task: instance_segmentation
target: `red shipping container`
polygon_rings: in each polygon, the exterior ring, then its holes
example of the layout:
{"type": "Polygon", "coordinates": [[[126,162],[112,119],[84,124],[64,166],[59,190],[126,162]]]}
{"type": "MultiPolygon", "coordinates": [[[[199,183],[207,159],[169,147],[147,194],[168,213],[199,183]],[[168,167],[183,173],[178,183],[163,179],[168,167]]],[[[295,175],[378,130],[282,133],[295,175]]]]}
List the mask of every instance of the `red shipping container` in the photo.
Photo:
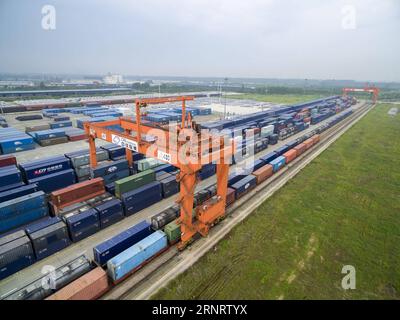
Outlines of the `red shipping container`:
{"type": "Polygon", "coordinates": [[[99,177],[91,180],[80,182],[62,189],[56,190],[50,194],[51,202],[55,209],[59,208],[59,209],[70,205],[76,203],[93,198],[94,197],[103,194],[105,191],[104,182],[103,178],[99,177]]]}
{"type": "Polygon", "coordinates": [[[109,287],[108,279],[107,274],[101,267],[97,267],[69,284],[52,295],[46,298],[46,300],[95,300],[102,296],[106,292],[108,291],[109,287]]]}
{"type": "Polygon", "coordinates": [[[265,165],[253,172],[253,174],[256,178],[257,180],[257,184],[259,184],[267,179],[273,175],[273,169],[272,165],[268,164],[266,165],[265,165]]]}
{"type": "Polygon", "coordinates": [[[312,138],[310,138],[303,142],[306,146],[306,148],[307,150],[312,147],[314,143],[312,138]]]}
{"type": "Polygon", "coordinates": [[[226,205],[227,206],[231,205],[235,200],[235,190],[231,188],[227,188],[226,205]]]}
{"type": "Polygon", "coordinates": [[[9,155],[2,155],[4,156],[0,156],[0,167],[3,167],[11,165],[16,165],[17,163],[15,156],[9,155]]]}
{"type": "Polygon", "coordinates": [[[68,136],[68,139],[71,141],[75,141],[84,140],[88,138],[89,137],[85,134],[80,134],[82,135],[72,135],[68,136]]]}
{"type": "Polygon", "coordinates": [[[303,121],[306,122],[304,123],[311,122],[311,118],[309,117],[306,118],[305,117],[303,121]]]}
{"type": "Polygon", "coordinates": [[[303,143],[300,144],[295,147],[294,148],[295,151],[296,149],[297,155],[298,156],[305,152],[306,150],[306,145],[303,143]]]}
{"type": "Polygon", "coordinates": [[[286,164],[287,164],[294,160],[297,156],[297,151],[294,149],[292,149],[290,150],[283,154],[283,155],[285,158],[285,160],[286,164]]]}

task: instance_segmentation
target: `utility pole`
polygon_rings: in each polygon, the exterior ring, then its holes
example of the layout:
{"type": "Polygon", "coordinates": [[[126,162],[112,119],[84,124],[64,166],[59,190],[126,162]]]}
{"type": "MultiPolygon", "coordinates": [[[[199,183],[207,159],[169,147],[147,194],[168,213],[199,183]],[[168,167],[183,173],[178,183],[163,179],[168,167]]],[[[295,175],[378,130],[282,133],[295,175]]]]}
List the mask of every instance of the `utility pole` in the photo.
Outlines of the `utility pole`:
{"type": "Polygon", "coordinates": [[[224,112],[224,119],[226,119],[226,117],[227,109],[226,111],[227,105],[227,91],[226,93],[228,78],[226,78],[224,79],[225,83],[225,97],[224,112]]]}

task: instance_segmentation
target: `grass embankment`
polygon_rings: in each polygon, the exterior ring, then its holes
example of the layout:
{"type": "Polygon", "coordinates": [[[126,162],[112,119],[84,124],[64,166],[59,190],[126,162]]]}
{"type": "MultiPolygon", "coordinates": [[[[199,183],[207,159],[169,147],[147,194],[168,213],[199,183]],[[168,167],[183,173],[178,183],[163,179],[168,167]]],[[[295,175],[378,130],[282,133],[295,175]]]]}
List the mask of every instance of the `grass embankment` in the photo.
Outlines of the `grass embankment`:
{"type": "Polygon", "coordinates": [[[237,95],[228,95],[227,98],[240,99],[246,99],[259,101],[263,102],[267,102],[281,104],[293,104],[313,100],[324,97],[320,95],[314,95],[282,94],[239,94],[237,95]]]}
{"type": "Polygon", "coordinates": [[[160,299],[360,299],[400,299],[400,293],[400,134],[400,114],[393,118],[387,115],[390,105],[379,105],[294,178],[239,225],[211,252],[207,254],[197,263],[155,296],[160,299]],[[346,290],[341,287],[342,276],[341,271],[344,265],[353,265],[356,270],[356,290],[346,290]]]}

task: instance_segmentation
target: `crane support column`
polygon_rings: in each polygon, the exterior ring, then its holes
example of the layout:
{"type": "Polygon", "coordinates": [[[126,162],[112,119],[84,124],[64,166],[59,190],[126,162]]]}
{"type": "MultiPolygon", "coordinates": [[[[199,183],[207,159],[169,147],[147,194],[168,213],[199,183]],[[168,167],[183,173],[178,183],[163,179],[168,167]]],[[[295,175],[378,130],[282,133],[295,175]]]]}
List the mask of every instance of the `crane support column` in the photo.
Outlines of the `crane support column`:
{"type": "MultiPolygon", "coordinates": [[[[131,150],[128,148],[124,149],[126,150],[126,156],[129,166],[129,167],[133,167],[133,155],[132,150],[131,150]]],[[[131,130],[127,129],[125,129],[125,134],[130,136],[131,134],[131,130]]]]}
{"type": "Polygon", "coordinates": [[[197,232],[195,227],[193,224],[193,217],[192,217],[194,198],[194,194],[196,183],[196,172],[191,173],[181,173],[180,184],[180,201],[181,211],[180,215],[181,219],[181,240],[180,247],[183,248],[188,244],[189,244],[193,237],[197,232]]]}
{"type": "Polygon", "coordinates": [[[97,165],[96,147],[95,142],[95,138],[91,135],[89,133],[89,138],[88,138],[90,154],[89,153],[90,159],[90,166],[91,168],[95,168],[97,165]]]}
{"type": "Polygon", "coordinates": [[[217,179],[217,195],[221,197],[221,201],[225,202],[226,204],[227,188],[229,172],[229,164],[221,163],[217,165],[216,171],[217,179]]]}
{"type": "Polygon", "coordinates": [[[182,100],[182,113],[181,128],[185,128],[186,111],[186,109],[185,100],[182,100]]]}

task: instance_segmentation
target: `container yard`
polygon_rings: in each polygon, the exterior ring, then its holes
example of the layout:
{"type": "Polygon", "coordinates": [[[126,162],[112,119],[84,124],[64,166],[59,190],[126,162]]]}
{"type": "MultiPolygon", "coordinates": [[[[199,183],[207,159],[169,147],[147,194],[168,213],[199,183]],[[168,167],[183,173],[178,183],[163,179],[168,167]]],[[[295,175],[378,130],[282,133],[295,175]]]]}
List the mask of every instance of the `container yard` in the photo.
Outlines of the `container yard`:
{"type": "MultiPolygon", "coordinates": [[[[33,299],[37,297],[49,299],[86,297],[92,299],[103,298],[121,288],[147,266],[156,265],[167,258],[174,259],[180,250],[185,249],[180,247],[182,207],[175,201],[183,185],[177,180],[180,168],[154,158],[147,158],[142,154],[133,152],[131,163],[124,147],[104,141],[92,150],[88,147],[87,134],[84,140],[77,142],[68,142],[62,149],[64,153],[47,157],[36,156],[34,161],[24,161],[32,150],[22,151],[1,155],[2,186],[0,210],[2,217],[2,252],[6,258],[2,263],[0,288],[2,299],[33,299]],[[90,262],[90,267],[84,275],[63,278],[62,284],[52,291],[42,292],[42,288],[37,288],[26,296],[26,289],[41,280],[43,266],[50,265],[63,270],[81,256],[90,262]],[[87,149],[73,150],[85,144],[87,149]],[[107,286],[100,280],[107,278],[107,286]],[[93,167],[93,156],[97,162],[93,167]]],[[[356,100],[346,97],[335,96],[286,107],[276,106],[270,110],[233,117],[228,120],[210,120],[212,110],[205,108],[188,110],[204,129],[228,130],[230,136],[235,133],[235,142],[240,142],[234,154],[227,178],[225,206],[230,207],[251,196],[258,187],[266,183],[292,162],[317,146],[326,130],[330,131],[343,121],[370,109],[364,103],[356,104],[356,100]],[[255,153],[254,161],[243,167],[246,155],[250,156],[253,148],[255,153]],[[250,131],[256,137],[250,146],[246,136],[250,131]],[[208,121],[202,122],[202,116],[208,121]]],[[[218,203],[217,193],[216,164],[210,163],[201,167],[197,175],[198,182],[193,200],[193,208],[201,208],[206,203],[218,203]]],[[[31,123],[42,119],[34,119],[27,122],[28,134],[35,139],[56,139],[63,130],[48,130],[30,131],[36,126],[31,123]]],[[[150,114],[170,116],[173,111],[166,113],[162,107],[144,113],[145,122],[165,125],[164,119],[150,114]]],[[[56,114],[60,122],[66,121],[69,110],[55,111],[43,110],[42,115],[56,114]]],[[[104,107],[91,107],[71,111],[68,119],[75,120],[73,114],[83,114],[92,108],[100,108],[103,114],[104,107]]],[[[41,147],[35,145],[33,150],[59,147],[53,146],[41,147]]],[[[125,132],[113,124],[112,132],[125,132]]],[[[122,119],[120,113],[110,118],[122,119]]],[[[98,122],[109,127],[107,120],[98,122]]],[[[193,210],[192,218],[196,219],[197,213],[193,210]]],[[[153,144],[155,139],[145,139],[153,144]]],[[[179,118],[171,118],[167,121],[175,121],[179,118]]],[[[85,125],[91,123],[89,117],[85,125]]]]}
{"type": "MultiPolygon", "coordinates": [[[[78,315],[76,306],[56,307],[60,303],[102,303],[106,300],[130,300],[129,311],[153,318],[249,317],[272,312],[268,300],[361,300],[400,300],[399,240],[400,176],[399,112],[400,98],[399,5],[395,0],[338,1],[320,2],[266,1],[180,1],[82,1],[78,3],[57,0],[20,3],[4,0],[0,3],[0,38],[4,44],[0,53],[0,305],[10,305],[14,314],[19,304],[34,300],[25,310],[40,317],[51,307],[57,308],[52,314],[78,315]],[[37,314],[33,309],[46,302],[37,314]]],[[[91,318],[104,311],[104,307],[87,306],[91,318]]],[[[300,309],[277,305],[279,313],[300,309]]]]}

